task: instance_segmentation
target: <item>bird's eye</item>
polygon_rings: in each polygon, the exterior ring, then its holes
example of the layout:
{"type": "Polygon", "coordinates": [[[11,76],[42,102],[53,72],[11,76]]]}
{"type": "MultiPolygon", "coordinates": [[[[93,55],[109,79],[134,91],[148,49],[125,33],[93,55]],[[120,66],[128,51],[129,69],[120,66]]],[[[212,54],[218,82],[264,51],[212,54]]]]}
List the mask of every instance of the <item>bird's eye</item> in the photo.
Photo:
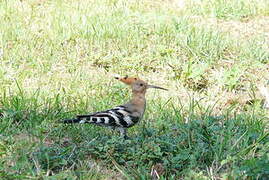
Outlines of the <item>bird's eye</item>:
{"type": "Polygon", "coordinates": [[[138,85],[143,86],[142,82],[141,84],[138,85]]]}

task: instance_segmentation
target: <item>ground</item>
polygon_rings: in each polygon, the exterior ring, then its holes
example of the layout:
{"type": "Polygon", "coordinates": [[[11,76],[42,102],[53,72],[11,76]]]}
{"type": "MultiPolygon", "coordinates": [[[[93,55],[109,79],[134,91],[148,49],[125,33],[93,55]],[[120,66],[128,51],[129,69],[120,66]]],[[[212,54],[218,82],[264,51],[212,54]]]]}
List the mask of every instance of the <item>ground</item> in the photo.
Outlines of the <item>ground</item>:
{"type": "Polygon", "coordinates": [[[94,0],[90,1],[74,0],[70,1],[64,0],[12,0],[0,2],[0,160],[0,178],[5,179],[148,179],[158,176],[163,179],[269,179],[269,153],[268,110],[264,108],[264,98],[259,91],[259,87],[268,87],[269,73],[269,1],[265,0],[147,0],[94,0]],[[149,90],[147,94],[147,110],[141,123],[129,130],[130,140],[124,141],[114,132],[101,127],[86,125],[68,126],[58,123],[61,119],[73,117],[78,114],[103,110],[126,102],[130,96],[130,89],[113,78],[114,74],[137,76],[152,84],[168,88],[168,92],[149,90]]]}

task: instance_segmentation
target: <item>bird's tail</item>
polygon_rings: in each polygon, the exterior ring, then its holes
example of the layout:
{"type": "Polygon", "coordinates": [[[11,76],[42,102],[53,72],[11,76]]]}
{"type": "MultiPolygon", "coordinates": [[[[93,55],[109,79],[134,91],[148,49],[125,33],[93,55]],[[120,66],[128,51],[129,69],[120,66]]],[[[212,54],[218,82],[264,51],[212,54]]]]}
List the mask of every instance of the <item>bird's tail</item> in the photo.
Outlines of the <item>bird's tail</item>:
{"type": "Polygon", "coordinates": [[[86,123],[84,121],[78,118],[73,118],[75,119],[66,119],[59,121],[62,123],[68,124],[73,123],[86,123]]]}
{"type": "Polygon", "coordinates": [[[91,118],[92,117],[91,113],[90,115],[78,115],[76,118],[72,119],[65,119],[60,121],[60,123],[70,124],[73,123],[78,123],[82,124],[87,123],[94,123],[91,118]]]}

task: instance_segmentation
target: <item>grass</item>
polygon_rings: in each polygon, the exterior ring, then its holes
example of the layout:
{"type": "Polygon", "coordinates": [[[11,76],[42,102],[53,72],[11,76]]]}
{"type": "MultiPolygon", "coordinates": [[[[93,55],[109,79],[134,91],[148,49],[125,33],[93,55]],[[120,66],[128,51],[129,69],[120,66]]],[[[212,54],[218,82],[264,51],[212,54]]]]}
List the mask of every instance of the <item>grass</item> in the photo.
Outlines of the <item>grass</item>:
{"type": "Polygon", "coordinates": [[[260,85],[264,85],[268,79],[269,50],[268,43],[268,2],[264,0],[240,1],[236,0],[226,1],[219,0],[207,1],[160,1],[131,1],[111,0],[87,1],[12,0],[0,2],[0,168],[0,179],[151,179],[151,169],[155,169],[162,179],[268,179],[269,174],[268,111],[262,108],[262,98],[257,89],[260,85]],[[100,127],[81,125],[67,126],[57,123],[59,119],[74,117],[77,114],[102,110],[126,102],[129,97],[129,91],[127,87],[113,79],[111,75],[116,73],[123,75],[137,75],[153,84],[169,88],[169,92],[149,91],[147,95],[148,105],[143,122],[129,130],[130,140],[124,141],[114,132],[100,127]]]}

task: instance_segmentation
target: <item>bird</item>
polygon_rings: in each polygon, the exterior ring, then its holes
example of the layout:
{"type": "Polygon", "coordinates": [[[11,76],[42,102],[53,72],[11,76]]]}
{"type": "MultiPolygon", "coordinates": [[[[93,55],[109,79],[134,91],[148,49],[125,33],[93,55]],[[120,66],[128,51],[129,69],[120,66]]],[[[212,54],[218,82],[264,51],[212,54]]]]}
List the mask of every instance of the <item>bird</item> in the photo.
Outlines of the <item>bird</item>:
{"type": "Polygon", "coordinates": [[[153,85],[148,84],[146,81],[142,80],[137,77],[127,77],[129,76],[122,77],[117,76],[114,78],[120,81],[131,87],[132,92],[132,96],[130,100],[126,104],[120,105],[110,109],[103,111],[93,113],[84,115],[78,115],[73,119],[68,119],[62,120],[62,123],[68,124],[71,123],[78,123],[82,124],[87,123],[102,126],[108,127],[112,129],[116,129],[120,132],[120,136],[124,138],[124,139],[128,139],[127,133],[127,129],[137,124],[142,118],[144,114],[146,107],[146,100],[145,96],[147,89],[152,88],[164,90],[168,91],[168,89],[153,85]]]}

